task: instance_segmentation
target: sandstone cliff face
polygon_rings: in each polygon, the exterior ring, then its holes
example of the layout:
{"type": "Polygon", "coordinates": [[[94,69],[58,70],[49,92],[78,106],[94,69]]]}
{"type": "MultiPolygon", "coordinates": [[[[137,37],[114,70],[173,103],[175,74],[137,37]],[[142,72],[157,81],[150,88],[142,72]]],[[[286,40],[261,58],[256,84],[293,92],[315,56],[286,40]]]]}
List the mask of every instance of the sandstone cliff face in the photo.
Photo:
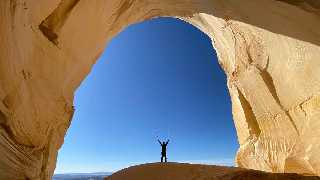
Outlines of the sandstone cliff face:
{"type": "Polygon", "coordinates": [[[57,152],[63,143],[63,139],[74,113],[73,102],[74,92],[88,73],[105,47],[108,41],[128,25],[159,16],[170,16],[180,18],[198,27],[211,38],[219,58],[219,62],[227,74],[229,91],[232,101],[234,119],[240,145],[235,161],[241,167],[250,168],[273,172],[293,172],[320,175],[320,95],[320,9],[318,0],[277,1],[273,0],[245,0],[241,1],[233,0],[224,1],[218,0],[108,0],[28,0],[2,0],[0,4],[0,172],[0,179],[50,179],[55,167],[57,152]]]}

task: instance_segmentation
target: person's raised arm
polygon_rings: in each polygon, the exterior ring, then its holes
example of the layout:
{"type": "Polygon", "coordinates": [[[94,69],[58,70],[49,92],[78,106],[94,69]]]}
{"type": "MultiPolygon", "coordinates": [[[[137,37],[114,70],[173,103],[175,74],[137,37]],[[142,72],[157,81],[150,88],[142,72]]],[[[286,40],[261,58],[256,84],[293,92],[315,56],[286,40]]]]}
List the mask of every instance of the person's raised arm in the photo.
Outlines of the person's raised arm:
{"type": "Polygon", "coordinates": [[[168,144],[170,140],[168,139],[166,143],[166,146],[168,144]]]}
{"type": "Polygon", "coordinates": [[[158,139],[159,144],[162,145],[161,141],[158,139]]]}

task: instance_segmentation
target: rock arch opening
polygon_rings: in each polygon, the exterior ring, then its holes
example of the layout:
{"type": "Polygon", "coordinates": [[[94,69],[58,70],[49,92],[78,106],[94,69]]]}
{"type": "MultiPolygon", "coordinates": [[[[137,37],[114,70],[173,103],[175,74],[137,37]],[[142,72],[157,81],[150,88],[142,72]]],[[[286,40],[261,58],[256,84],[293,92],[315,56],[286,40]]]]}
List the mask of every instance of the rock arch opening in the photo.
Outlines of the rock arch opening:
{"type": "Polygon", "coordinates": [[[160,149],[156,139],[164,140],[168,137],[171,141],[168,150],[168,160],[172,162],[180,162],[228,165],[234,165],[234,157],[238,148],[238,144],[232,118],[230,97],[227,90],[225,74],[218,63],[215,51],[208,36],[200,31],[195,27],[179,19],[166,17],[168,18],[157,18],[130,26],[120,33],[109,43],[91,72],[78,89],[75,98],[75,113],[64,144],[59,152],[56,173],[71,172],[108,172],[118,170],[136,164],[151,162],[159,162],[160,149]]]}
{"type": "Polygon", "coordinates": [[[57,152],[63,142],[64,136],[72,118],[74,92],[89,72],[108,41],[128,25],[158,16],[167,16],[178,17],[198,27],[212,39],[221,64],[227,76],[228,87],[232,101],[233,115],[240,145],[236,160],[241,167],[277,172],[296,172],[300,169],[299,173],[320,174],[319,138],[320,130],[319,118],[320,66],[320,41],[319,4],[316,0],[294,1],[296,2],[265,0],[259,2],[250,0],[243,1],[197,0],[188,1],[178,0],[150,1],[109,1],[99,0],[93,1],[77,0],[17,1],[0,1],[1,16],[0,37],[1,45],[0,52],[0,99],[1,123],[0,140],[1,144],[0,153],[5,155],[0,158],[0,175],[5,179],[49,179],[54,171],[57,152]],[[256,122],[252,127],[251,121],[256,122]]]}

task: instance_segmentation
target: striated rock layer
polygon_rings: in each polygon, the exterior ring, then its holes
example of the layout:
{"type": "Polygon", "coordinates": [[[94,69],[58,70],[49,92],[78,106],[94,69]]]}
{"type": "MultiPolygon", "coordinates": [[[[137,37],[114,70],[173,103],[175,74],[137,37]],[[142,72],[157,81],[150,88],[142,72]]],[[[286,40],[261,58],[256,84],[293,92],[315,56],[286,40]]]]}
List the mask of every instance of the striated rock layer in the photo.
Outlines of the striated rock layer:
{"type": "Polygon", "coordinates": [[[87,75],[106,45],[108,41],[128,25],[159,16],[170,16],[182,19],[196,26],[209,36],[218,55],[219,62],[227,75],[228,87],[232,101],[233,115],[240,145],[235,161],[238,166],[272,172],[293,172],[307,174],[320,175],[320,62],[320,6],[318,0],[241,0],[97,0],[1,0],[0,6],[0,179],[50,179],[55,167],[57,152],[63,143],[64,136],[74,113],[73,100],[75,90],[87,75]]]}
{"type": "Polygon", "coordinates": [[[296,174],[280,173],[268,173],[259,171],[240,168],[219,166],[207,165],[192,164],[170,163],[155,163],[151,164],[146,164],[130,167],[117,172],[105,178],[105,180],[166,180],[172,180],[170,179],[179,180],[289,180],[320,180],[320,177],[316,176],[304,176],[296,174]]]}

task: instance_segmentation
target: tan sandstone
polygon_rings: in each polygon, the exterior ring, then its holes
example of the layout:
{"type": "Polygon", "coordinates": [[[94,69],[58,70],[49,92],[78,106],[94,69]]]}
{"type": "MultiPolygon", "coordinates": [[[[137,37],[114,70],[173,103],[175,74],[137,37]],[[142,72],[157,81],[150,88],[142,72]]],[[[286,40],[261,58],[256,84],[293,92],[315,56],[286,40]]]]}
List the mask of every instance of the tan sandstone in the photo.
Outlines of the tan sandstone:
{"type": "Polygon", "coordinates": [[[123,169],[105,178],[105,180],[289,180],[320,180],[320,177],[316,176],[304,176],[293,173],[269,173],[255,170],[245,169],[237,167],[230,167],[207,165],[194,164],[176,163],[153,163],[151,164],[144,164],[123,169]]]}
{"type": "Polygon", "coordinates": [[[272,172],[293,172],[305,174],[320,175],[320,37],[320,1],[314,0],[162,0],[0,0],[0,179],[50,179],[55,169],[57,153],[63,142],[64,136],[70,124],[74,111],[73,103],[74,93],[110,40],[128,25],[159,16],[169,16],[182,19],[197,27],[209,36],[218,55],[219,61],[227,76],[229,90],[232,102],[233,115],[240,146],[235,161],[238,166],[272,172]]]}

